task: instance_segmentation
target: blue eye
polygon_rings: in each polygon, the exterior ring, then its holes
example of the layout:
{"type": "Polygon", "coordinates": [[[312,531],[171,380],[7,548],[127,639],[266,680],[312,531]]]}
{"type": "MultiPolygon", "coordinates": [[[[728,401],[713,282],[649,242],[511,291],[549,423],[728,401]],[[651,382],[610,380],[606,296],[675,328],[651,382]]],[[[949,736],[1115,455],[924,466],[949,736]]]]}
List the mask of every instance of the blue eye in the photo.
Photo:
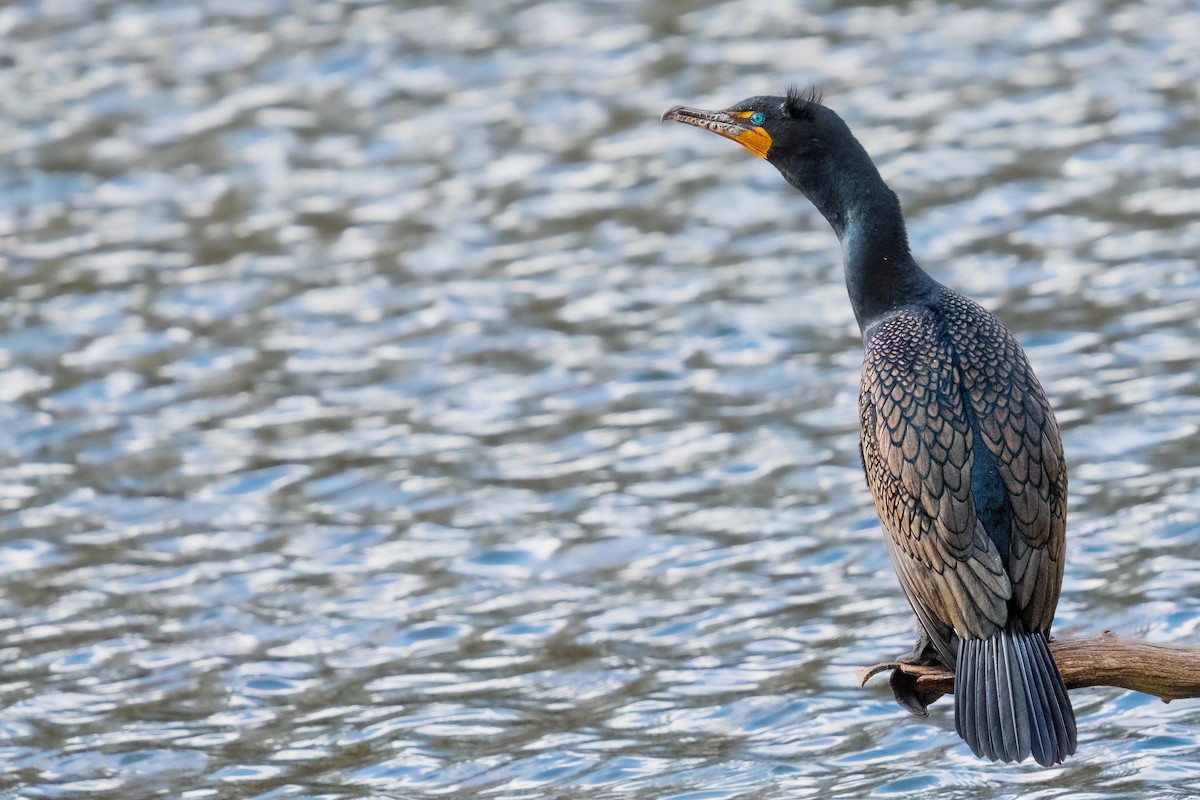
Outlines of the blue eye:
{"type": "Polygon", "coordinates": [[[764,120],[764,115],[760,112],[755,111],[749,118],[753,125],[761,125],[764,120]]]}

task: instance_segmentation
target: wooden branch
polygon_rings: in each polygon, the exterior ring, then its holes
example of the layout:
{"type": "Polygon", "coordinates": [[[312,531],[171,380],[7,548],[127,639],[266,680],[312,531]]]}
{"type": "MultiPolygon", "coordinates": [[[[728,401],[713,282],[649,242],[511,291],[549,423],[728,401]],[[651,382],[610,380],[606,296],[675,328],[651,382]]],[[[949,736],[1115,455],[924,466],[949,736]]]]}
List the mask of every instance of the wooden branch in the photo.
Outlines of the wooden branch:
{"type": "MultiPolygon", "coordinates": [[[[1073,639],[1053,640],[1050,644],[1051,653],[1069,689],[1093,686],[1113,686],[1157,696],[1166,702],[1176,699],[1200,697],[1200,649],[1156,644],[1122,637],[1110,631],[1105,631],[1100,635],[1073,639]]],[[[916,689],[921,692],[953,693],[954,677],[952,671],[940,666],[918,666],[889,662],[855,670],[861,686],[878,673],[896,669],[916,677],[916,689]]]]}

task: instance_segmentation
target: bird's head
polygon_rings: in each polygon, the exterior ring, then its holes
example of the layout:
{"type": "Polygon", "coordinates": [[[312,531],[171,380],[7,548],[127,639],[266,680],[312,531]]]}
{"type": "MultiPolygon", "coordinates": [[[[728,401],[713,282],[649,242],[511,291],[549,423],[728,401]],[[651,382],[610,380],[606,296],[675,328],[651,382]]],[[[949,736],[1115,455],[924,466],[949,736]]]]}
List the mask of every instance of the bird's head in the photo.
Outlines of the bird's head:
{"type": "Polygon", "coordinates": [[[803,156],[830,139],[830,127],[845,128],[838,116],[822,105],[820,91],[813,87],[803,91],[792,85],[785,96],[759,96],[748,98],[722,111],[709,111],[680,106],[673,107],[662,116],[663,121],[674,121],[699,127],[735,141],[778,167],[783,159],[803,156]]]}
{"type": "Polygon", "coordinates": [[[677,106],[667,111],[661,119],[696,126],[737,142],[775,166],[788,181],[812,200],[841,235],[846,213],[858,198],[860,186],[895,198],[883,185],[868,155],[839,116],[821,103],[821,93],[813,87],[803,91],[792,85],[785,96],[760,96],[749,98],[721,111],[709,111],[677,106]]]}

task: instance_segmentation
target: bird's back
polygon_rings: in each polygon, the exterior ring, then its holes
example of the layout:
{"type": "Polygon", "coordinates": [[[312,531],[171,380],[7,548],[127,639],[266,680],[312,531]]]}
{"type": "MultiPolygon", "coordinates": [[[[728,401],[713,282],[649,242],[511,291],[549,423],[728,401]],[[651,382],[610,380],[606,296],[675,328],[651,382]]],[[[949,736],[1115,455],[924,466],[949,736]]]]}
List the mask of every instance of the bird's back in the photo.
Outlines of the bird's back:
{"type": "Polygon", "coordinates": [[[1049,633],[1059,595],[1063,576],[1067,493],[1067,472],[1060,434],[1049,402],[1020,345],[1006,327],[983,307],[947,289],[937,305],[940,340],[955,361],[973,434],[972,496],[982,523],[1001,554],[1013,586],[1012,610],[1028,630],[1049,633]]]}
{"type": "MultiPolygon", "coordinates": [[[[1016,339],[989,311],[943,287],[929,304],[900,310],[868,329],[859,409],[867,477],[883,523],[902,551],[920,548],[942,587],[936,594],[943,602],[926,603],[944,623],[983,636],[1007,623],[1009,609],[1031,630],[1048,634],[1061,585],[1066,506],[1066,471],[1058,429],[1045,395],[1016,339]],[[954,612],[940,607],[960,594],[945,576],[945,567],[963,561],[982,563],[963,576],[972,619],[969,624],[954,625],[954,612]],[[990,591],[992,558],[998,558],[1011,592],[990,591]],[[1006,610],[998,619],[994,602],[1004,593],[1006,610]]],[[[913,569],[901,570],[902,582],[913,569]]]]}

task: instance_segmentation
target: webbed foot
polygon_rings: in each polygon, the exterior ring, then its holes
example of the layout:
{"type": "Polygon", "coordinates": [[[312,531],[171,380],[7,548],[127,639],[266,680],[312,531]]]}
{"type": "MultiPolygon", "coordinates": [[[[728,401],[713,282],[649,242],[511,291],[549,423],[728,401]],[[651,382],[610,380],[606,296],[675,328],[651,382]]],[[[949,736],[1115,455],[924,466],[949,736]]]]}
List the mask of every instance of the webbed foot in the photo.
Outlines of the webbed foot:
{"type": "Polygon", "coordinates": [[[943,696],[940,692],[922,692],[917,690],[916,685],[917,677],[895,668],[890,675],[889,682],[895,699],[902,708],[919,717],[928,717],[928,706],[943,696]]]}
{"type": "MultiPolygon", "coordinates": [[[[928,706],[944,695],[942,693],[918,691],[916,687],[917,677],[895,668],[891,674],[889,681],[895,699],[902,708],[919,717],[928,717],[928,706]]],[[[923,626],[917,625],[917,639],[912,649],[895,660],[900,663],[922,666],[941,665],[937,651],[923,626]]]]}

